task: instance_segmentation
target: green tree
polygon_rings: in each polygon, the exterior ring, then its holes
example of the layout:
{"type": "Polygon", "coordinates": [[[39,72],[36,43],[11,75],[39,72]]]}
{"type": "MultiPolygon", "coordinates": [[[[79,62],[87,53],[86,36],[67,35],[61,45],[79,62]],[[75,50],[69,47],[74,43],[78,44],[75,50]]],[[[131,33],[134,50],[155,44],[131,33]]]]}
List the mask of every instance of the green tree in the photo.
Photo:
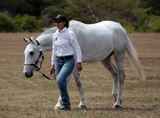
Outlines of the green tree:
{"type": "Polygon", "coordinates": [[[140,7],[140,0],[111,0],[113,1],[107,0],[80,0],[82,1],[76,0],[67,0],[67,7],[64,8],[64,12],[71,18],[69,19],[74,19],[82,21],[86,23],[92,23],[99,22],[103,20],[110,20],[114,21],[119,22],[126,27],[127,27],[128,30],[133,31],[137,30],[140,24],[138,24],[140,19],[146,11],[146,9],[140,7]]]}
{"type": "Polygon", "coordinates": [[[140,1],[141,0],[135,0],[137,1],[131,0],[111,0],[113,1],[107,0],[80,0],[82,1],[76,0],[67,0],[68,5],[69,6],[65,7],[64,12],[66,12],[66,14],[70,14],[70,16],[76,19],[82,19],[83,21],[94,22],[98,22],[104,20],[119,20],[123,21],[124,19],[131,20],[132,20],[140,16],[144,13],[144,10],[140,8],[139,9],[140,1]]]}
{"type": "Polygon", "coordinates": [[[148,8],[148,12],[147,13],[151,15],[153,15],[160,16],[160,0],[141,0],[141,6],[145,8],[148,8]]]}
{"type": "Polygon", "coordinates": [[[14,21],[16,28],[17,26],[17,31],[22,32],[28,32],[43,31],[41,30],[42,24],[42,22],[34,17],[35,16],[31,16],[26,14],[26,15],[21,16],[19,15],[16,16],[14,21]]]}
{"type": "Polygon", "coordinates": [[[13,31],[11,32],[15,31],[15,27],[12,19],[4,14],[0,12],[0,32],[10,32],[13,31]]]}
{"type": "MultiPolygon", "coordinates": [[[[28,27],[34,26],[39,29],[43,25],[39,25],[42,23],[37,23],[41,20],[46,27],[51,26],[53,19],[57,14],[62,13],[66,15],[70,20],[72,19],[79,20],[86,23],[92,23],[99,22],[103,20],[110,20],[119,22],[129,31],[151,31],[151,30],[155,31],[159,31],[159,24],[157,19],[159,19],[160,15],[160,0],[105,0],[52,0],[0,0],[0,12],[2,12],[0,22],[3,30],[4,32],[7,27],[10,27],[7,31],[10,29],[10,31],[15,31],[15,30],[19,31],[23,29],[23,32],[27,30],[27,26],[25,26],[26,28],[18,27],[26,24],[30,24],[28,27]],[[24,24],[19,21],[20,18],[23,22],[26,22],[24,24]],[[27,18],[23,16],[27,13],[27,18]],[[17,25],[18,21],[21,25],[17,25]],[[16,17],[14,16],[19,16],[20,17],[16,17]],[[29,20],[24,20],[24,19],[28,19],[29,20]],[[38,27],[35,26],[38,25],[38,27]],[[6,19],[5,21],[3,20],[6,19]],[[153,25],[150,24],[155,24],[153,25]]],[[[31,29],[35,30],[37,29],[33,28],[31,29]]]]}
{"type": "Polygon", "coordinates": [[[45,3],[47,7],[44,8],[41,12],[41,18],[45,24],[47,26],[51,25],[53,21],[53,17],[54,19],[56,15],[57,17],[57,14],[64,13],[63,10],[66,5],[66,4],[65,0],[57,0],[59,1],[55,0],[44,0],[45,3]]]}

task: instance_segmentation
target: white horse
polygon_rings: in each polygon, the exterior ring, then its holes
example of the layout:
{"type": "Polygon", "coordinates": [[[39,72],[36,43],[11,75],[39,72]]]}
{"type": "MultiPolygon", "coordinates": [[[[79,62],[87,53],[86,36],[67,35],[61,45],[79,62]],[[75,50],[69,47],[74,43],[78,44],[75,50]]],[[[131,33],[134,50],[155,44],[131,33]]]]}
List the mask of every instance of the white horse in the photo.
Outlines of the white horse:
{"type": "MultiPolygon", "coordinates": [[[[113,106],[113,108],[121,107],[122,101],[122,94],[125,76],[124,69],[124,62],[125,52],[126,52],[135,72],[139,75],[139,77],[143,80],[145,79],[145,75],[137,56],[137,53],[132,44],[124,28],[118,23],[111,21],[103,21],[98,23],[92,24],[85,24],[78,21],[73,20],[69,22],[71,23],[69,28],[74,31],[76,35],[82,51],[83,57],[83,62],[90,62],[101,61],[105,68],[109,70],[111,73],[113,77],[113,83],[112,94],[115,100],[115,102],[113,106]],[[111,60],[111,56],[113,56],[115,60],[116,65],[113,64],[111,60]]],[[[31,39],[25,39],[28,45],[27,44],[26,48],[24,52],[25,56],[24,68],[23,72],[26,77],[32,77],[34,69],[39,70],[43,59],[43,52],[48,51],[52,49],[52,37],[53,33],[57,30],[56,29],[55,27],[46,31],[37,37],[36,40],[31,39]]],[[[81,107],[85,107],[85,99],[79,74],[76,68],[75,68],[73,72],[73,75],[75,79],[80,95],[80,101],[79,106],[81,107]]],[[[57,108],[61,106],[61,98],[59,98],[55,108],[57,108]]]]}

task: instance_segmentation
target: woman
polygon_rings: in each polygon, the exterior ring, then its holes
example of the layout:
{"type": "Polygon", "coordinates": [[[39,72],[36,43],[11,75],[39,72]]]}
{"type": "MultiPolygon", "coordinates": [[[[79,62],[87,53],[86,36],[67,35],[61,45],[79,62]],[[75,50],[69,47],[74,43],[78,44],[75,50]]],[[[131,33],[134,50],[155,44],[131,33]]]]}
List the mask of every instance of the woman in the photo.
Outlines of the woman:
{"type": "Polygon", "coordinates": [[[51,65],[50,74],[53,74],[55,68],[56,78],[57,84],[59,89],[63,107],[59,109],[62,110],[71,110],[70,101],[67,88],[67,78],[72,72],[76,64],[78,71],[81,71],[82,69],[82,63],[81,65],[82,59],[82,55],[80,47],[77,40],[76,36],[74,32],[68,29],[69,25],[69,22],[66,17],[62,14],[60,14],[54,19],[55,25],[56,23],[57,30],[53,35],[52,50],[52,54],[51,65]],[[76,57],[76,60],[73,58],[76,57]]]}

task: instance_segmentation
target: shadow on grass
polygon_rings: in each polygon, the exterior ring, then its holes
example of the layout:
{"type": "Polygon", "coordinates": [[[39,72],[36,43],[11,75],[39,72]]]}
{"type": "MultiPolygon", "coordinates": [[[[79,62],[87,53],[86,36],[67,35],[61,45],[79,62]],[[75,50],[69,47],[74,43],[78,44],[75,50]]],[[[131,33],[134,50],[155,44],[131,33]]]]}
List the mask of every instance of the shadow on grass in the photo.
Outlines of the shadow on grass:
{"type": "Polygon", "coordinates": [[[85,110],[86,111],[99,111],[97,110],[104,111],[153,111],[159,109],[160,109],[160,106],[156,105],[152,105],[154,106],[146,107],[128,107],[116,108],[102,107],[88,108],[83,109],[85,108],[81,109],[82,108],[72,108],[73,111],[85,110]]]}
{"type": "MultiPolygon", "coordinates": [[[[84,108],[72,107],[71,111],[159,111],[160,109],[160,105],[151,105],[153,106],[145,107],[128,107],[116,108],[106,107],[108,106],[96,107],[92,108],[90,107],[84,108]]],[[[55,111],[53,106],[44,107],[36,106],[32,106],[28,107],[15,105],[11,106],[3,105],[5,106],[1,106],[0,109],[1,112],[21,112],[28,113],[32,112],[30,113],[39,112],[51,112],[55,111]]]]}

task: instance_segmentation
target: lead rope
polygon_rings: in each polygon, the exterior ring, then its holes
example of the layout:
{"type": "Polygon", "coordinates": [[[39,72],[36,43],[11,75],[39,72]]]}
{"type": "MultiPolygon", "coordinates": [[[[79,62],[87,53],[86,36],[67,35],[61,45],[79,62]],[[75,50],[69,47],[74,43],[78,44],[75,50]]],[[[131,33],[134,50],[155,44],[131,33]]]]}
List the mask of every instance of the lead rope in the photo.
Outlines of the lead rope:
{"type": "Polygon", "coordinates": [[[42,73],[42,76],[49,80],[56,80],[55,74],[53,74],[54,79],[52,79],[43,73],[39,70],[38,71],[41,75],[42,73]]]}
{"type": "Polygon", "coordinates": [[[41,74],[42,74],[42,76],[49,80],[56,80],[55,73],[53,75],[54,79],[52,79],[40,71],[44,58],[42,51],[40,55],[41,56],[42,54],[42,60],[40,64],[40,67],[36,66],[36,63],[35,66],[35,70],[41,74]]]}
{"type": "Polygon", "coordinates": [[[53,75],[53,79],[52,79],[43,73],[39,70],[38,72],[42,74],[42,76],[49,80],[56,80],[56,77],[54,73],[53,75]]]}

